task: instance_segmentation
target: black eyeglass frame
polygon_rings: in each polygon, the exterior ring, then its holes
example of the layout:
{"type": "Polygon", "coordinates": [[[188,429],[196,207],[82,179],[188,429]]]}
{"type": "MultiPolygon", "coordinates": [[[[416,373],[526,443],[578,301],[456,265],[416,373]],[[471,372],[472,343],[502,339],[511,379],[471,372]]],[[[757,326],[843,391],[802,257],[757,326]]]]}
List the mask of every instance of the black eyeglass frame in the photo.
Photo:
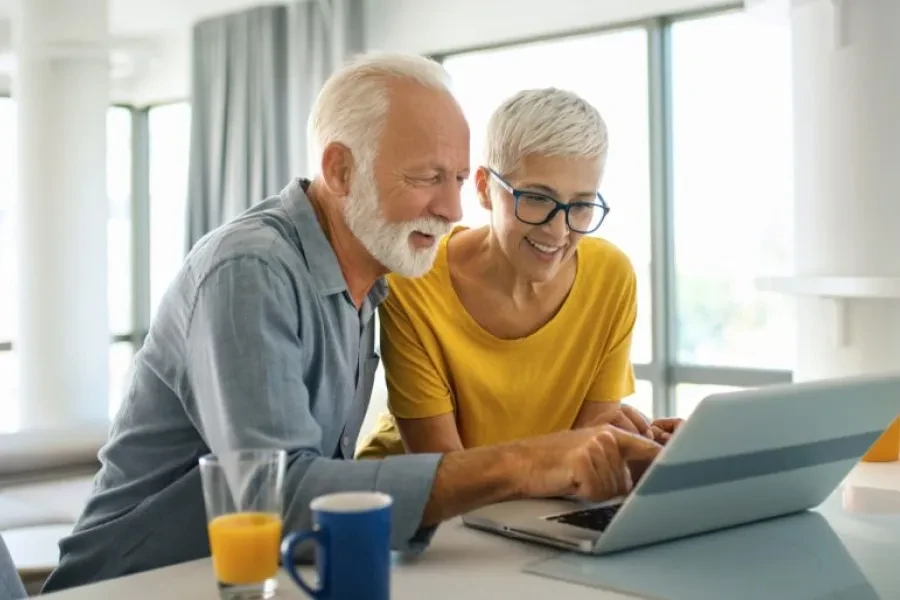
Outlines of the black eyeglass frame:
{"type": "Polygon", "coordinates": [[[591,234],[598,230],[611,209],[599,191],[597,193],[598,202],[585,202],[579,201],[568,203],[564,203],[553,197],[542,193],[528,190],[521,190],[514,187],[502,176],[492,168],[488,167],[489,172],[514,199],[514,214],[519,221],[525,224],[538,226],[551,222],[560,211],[564,212],[566,225],[570,231],[582,234],[591,234]],[[523,219],[519,214],[519,206],[522,195],[526,195],[546,200],[554,205],[545,218],[537,223],[523,219]],[[570,211],[573,207],[578,208],[590,207],[601,211],[600,219],[595,226],[588,230],[580,229],[572,226],[569,219],[570,211]]]}

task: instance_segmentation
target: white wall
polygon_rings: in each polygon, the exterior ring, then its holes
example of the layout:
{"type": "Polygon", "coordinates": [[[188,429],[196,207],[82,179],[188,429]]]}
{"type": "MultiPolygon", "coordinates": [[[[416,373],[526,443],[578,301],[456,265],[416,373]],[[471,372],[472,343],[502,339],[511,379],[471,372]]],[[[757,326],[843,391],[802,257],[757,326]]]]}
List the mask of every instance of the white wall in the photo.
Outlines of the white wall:
{"type": "MultiPolygon", "coordinates": [[[[374,0],[364,0],[366,42],[370,49],[436,54],[470,49],[623,24],[661,15],[669,15],[736,4],[733,0],[374,0]]],[[[132,103],[139,106],[185,99],[190,96],[191,44],[191,27],[185,27],[152,41],[156,47],[149,62],[144,62],[143,51],[138,54],[137,72],[133,77],[112,80],[112,102],[132,103]]],[[[8,44],[8,23],[0,18],[0,53],[8,44]]],[[[0,71],[0,94],[10,93],[8,78],[0,71]]]]}
{"type": "Polygon", "coordinates": [[[518,41],[539,36],[549,36],[631,22],[656,16],[724,6],[735,3],[720,0],[416,0],[365,0],[365,33],[368,46],[372,49],[432,54],[437,54],[518,41]]]}
{"type": "Polygon", "coordinates": [[[192,30],[186,29],[159,39],[158,50],[144,67],[143,74],[132,83],[128,92],[131,103],[137,106],[143,106],[183,100],[190,96],[191,52],[192,30]]]}

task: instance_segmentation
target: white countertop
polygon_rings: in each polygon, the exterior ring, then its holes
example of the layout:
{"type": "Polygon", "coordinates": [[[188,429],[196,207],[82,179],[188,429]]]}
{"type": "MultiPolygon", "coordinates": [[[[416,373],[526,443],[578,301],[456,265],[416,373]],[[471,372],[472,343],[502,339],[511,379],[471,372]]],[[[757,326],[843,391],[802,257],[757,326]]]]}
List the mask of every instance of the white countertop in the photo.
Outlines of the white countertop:
{"type": "MultiPolygon", "coordinates": [[[[436,600],[464,597],[468,600],[506,598],[521,600],[554,598],[604,600],[618,600],[635,597],[559,581],[521,571],[525,566],[539,560],[557,555],[558,551],[465,528],[458,519],[442,525],[428,551],[418,558],[398,563],[392,573],[392,596],[400,600],[425,598],[436,600]]],[[[45,596],[54,600],[155,600],[159,598],[213,600],[218,598],[210,561],[206,559],[108,581],[45,596]]],[[[900,463],[860,464],[849,477],[846,483],[857,489],[874,488],[900,491],[900,463]]],[[[285,574],[281,572],[279,598],[306,598],[285,574]]],[[[900,513],[900,503],[895,512],[900,513]]]]}

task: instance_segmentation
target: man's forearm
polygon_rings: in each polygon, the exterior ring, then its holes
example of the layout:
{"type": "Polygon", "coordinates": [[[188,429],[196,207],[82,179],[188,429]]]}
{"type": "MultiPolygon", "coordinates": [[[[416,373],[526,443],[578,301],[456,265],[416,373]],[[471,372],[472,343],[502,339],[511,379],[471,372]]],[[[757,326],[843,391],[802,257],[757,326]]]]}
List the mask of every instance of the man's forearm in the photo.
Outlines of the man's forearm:
{"type": "Polygon", "coordinates": [[[437,471],[429,500],[424,511],[422,525],[428,527],[437,525],[441,522],[487,504],[522,498],[522,487],[515,446],[493,446],[449,453],[444,456],[437,471]]]}

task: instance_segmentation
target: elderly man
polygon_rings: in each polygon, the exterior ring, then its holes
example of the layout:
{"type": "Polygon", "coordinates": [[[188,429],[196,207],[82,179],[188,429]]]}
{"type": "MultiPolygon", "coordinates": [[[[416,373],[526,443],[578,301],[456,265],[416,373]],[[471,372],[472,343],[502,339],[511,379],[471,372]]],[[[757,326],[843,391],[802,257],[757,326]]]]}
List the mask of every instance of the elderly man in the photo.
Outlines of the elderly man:
{"type": "Polygon", "coordinates": [[[461,215],[460,186],[469,174],[469,129],[438,64],[419,57],[381,54],[364,56],[333,75],[321,91],[310,119],[310,149],[320,168],[313,181],[299,180],[198,242],[165,297],[135,365],[132,383],[104,450],[94,492],[72,535],[61,541],[61,563],[44,588],[50,591],[207,556],[209,551],[198,461],[203,454],[241,448],[283,448],[288,452],[284,523],[286,531],[310,527],[309,501],[322,494],[350,490],[377,490],[393,496],[392,545],[399,550],[421,549],[439,522],[481,505],[513,498],[576,495],[600,500],[628,490],[627,459],[652,459],[660,448],[655,442],[607,425],[504,445],[450,453],[398,456],[376,461],[351,461],[379,359],[375,353],[373,311],[388,293],[382,278],[389,271],[417,277],[430,269],[439,239],[461,215]]]}

